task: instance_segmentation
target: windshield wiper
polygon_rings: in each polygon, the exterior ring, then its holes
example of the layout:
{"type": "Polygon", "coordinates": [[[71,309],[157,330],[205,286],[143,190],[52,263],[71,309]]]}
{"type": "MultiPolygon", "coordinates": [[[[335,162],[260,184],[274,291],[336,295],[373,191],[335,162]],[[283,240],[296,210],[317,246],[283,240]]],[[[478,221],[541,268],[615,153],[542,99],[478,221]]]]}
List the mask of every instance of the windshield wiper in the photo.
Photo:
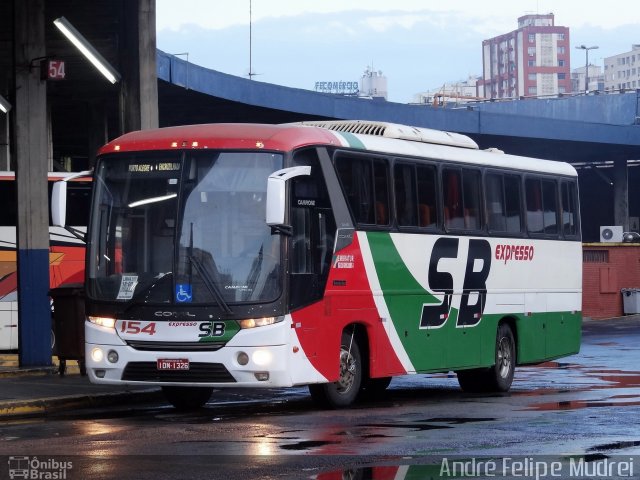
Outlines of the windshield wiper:
{"type": "Polygon", "coordinates": [[[233,312],[225,301],[215,281],[205,267],[196,257],[189,253],[188,258],[192,265],[193,265],[200,276],[209,292],[214,298],[223,311],[228,314],[234,313],[233,312]]]}

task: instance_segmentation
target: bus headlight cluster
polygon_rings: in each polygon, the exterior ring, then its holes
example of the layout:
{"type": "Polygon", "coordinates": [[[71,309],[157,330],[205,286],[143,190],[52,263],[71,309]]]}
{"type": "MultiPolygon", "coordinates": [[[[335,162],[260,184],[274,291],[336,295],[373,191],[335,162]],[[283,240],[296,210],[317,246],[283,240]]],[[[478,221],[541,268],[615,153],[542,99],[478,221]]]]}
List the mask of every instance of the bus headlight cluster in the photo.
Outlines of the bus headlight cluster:
{"type": "Polygon", "coordinates": [[[104,317],[93,316],[89,316],[88,315],[87,320],[93,324],[108,328],[115,328],[115,325],[116,321],[114,318],[104,317]]]}
{"type": "Polygon", "coordinates": [[[239,324],[242,329],[246,329],[264,326],[270,325],[281,322],[285,318],[282,316],[278,316],[276,317],[267,317],[251,319],[244,319],[239,321],[239,324]]]}

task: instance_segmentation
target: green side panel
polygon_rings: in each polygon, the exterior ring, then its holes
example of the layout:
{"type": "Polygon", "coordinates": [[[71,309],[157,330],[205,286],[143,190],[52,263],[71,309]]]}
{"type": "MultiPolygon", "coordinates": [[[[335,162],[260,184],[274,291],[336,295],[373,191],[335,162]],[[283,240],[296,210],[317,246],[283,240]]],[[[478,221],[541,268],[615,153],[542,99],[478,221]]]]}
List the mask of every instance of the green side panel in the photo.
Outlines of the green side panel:
{"type": "MultiPolygon", "coordinates": [[[[390,234],[385,232],[368,232],[367,237],[384,299],[391,317],[391,328],[394,328],[416,371],[423,372],[489,366],[495,363],[495,342],[498,325],[506,316],[512,318],[515,325],[518,363],[534,363],[577,353],[580,347],[581,335],[581,313],[563,312],[535,313],[527,316],[520,314],[484,314],[477,325],[456,329],[458,310],[453,307],[445,324],[440,328],[420,328],[422,309],[425,304],[438,304],[440,300],[423,288],[408,269],[394,245],[390,234]]],[[[453,305],[460,305],[460,298],[454,298],[453,305]]],[[[428,271],[429,265],[425,264],[422,268],[428,271]]]]}
{"type": "Polygon", "coordinates": [[[366,148],[362,141],[360,140],[354,135],[348,132],[335,132],[333,133],[338,134],[343,137],[350,147],[363,150],[366,150],[366,148]]]}
{"type": "MultiPolygon", "coordinates": [[[[457,310],[453,309],[445,324],[439,328],[419,328],[424,304],[434,304],[441,303],[438,299],[422,287],[408,269],[394,245],[389,233],[369,232],[367,236],[378,278],[391,318],[393,325],[416,371],[436,371],[446,368],[476,366],[481,359],[481,348],[486,329],[492,327],[483,321],[475,327],[456,328],[457,310]]],[[[495,339],[495,327],[490,335],[495,339]]],[[[423,268],[428,271],[429,266],[425,264],[423,268]]],[[[489,344],[494,345],[495,340],[489,344]]]]}
{"type": "Polygon", "coordinates": [[[534,314],[530,316],[521,316],[517,321],[518,337],[518,363],[535,363],[578,353],[580,349],[582,321],[581,312],[549,312],[534,314]]]}

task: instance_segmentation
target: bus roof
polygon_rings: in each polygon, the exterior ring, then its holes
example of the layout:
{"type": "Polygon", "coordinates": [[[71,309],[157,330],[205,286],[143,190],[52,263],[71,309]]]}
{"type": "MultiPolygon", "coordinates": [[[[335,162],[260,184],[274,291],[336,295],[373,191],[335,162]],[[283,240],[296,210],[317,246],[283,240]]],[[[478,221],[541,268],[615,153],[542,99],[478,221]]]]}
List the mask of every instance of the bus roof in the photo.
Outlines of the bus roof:
{"type": "Polygon", "coordinates": [[[311,145],[324,145],[379,152],[394,155],[402,155],[495,167],[548,173],[555,175],[577,176],[575,169],[567,163],[506,154],[496,149],[480,150],[475,142],[468,137],[455,133],[382,122],[353,121],[325,121],[282,124],[235,124],[231,123],[188,125],[145,130],[128,133],[110,142],[100,150],[100,154],[115,152],[182,149],[236,149],[249,150],[258,149],[288,151],[311,145]]]}

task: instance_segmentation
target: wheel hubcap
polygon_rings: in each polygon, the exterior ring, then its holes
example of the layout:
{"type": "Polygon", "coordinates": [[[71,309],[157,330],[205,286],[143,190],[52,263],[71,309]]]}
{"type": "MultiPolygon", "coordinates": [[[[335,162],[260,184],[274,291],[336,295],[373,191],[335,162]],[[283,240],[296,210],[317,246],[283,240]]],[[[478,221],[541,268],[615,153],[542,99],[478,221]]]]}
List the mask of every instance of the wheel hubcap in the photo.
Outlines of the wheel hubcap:
{"type": "Polygon", "coordinates": [[[351,389],[355,381],[356,367],[356,363],[354,358],[346,349],[341,349],[340,358],[340,376],[337,382],[338,392],[345,393],[351,389]]]}
{"type": "Polygon", "coordinates": [[[503,337],[500,341],[497,353],[498,353],[498,357],[497,362],[500,376],[503,378],[507,378],[510,374],[512,366],[511,349],[511,345],[507,337],[503,337]]]}

